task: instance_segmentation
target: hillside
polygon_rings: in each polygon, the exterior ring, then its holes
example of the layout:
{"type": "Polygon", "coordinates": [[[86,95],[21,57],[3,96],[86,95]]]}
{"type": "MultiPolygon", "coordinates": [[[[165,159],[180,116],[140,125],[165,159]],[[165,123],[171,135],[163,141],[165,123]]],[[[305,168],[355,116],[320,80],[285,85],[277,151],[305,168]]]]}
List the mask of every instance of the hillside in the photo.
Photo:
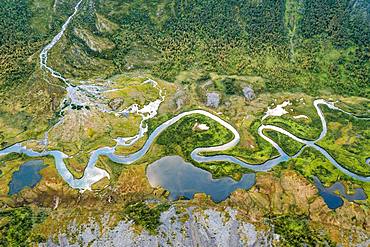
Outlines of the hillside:
{"type": "MultiPolygon", "coordinates": [[[[84,80],[94,77],[107,78],[115,74],[135,70],[145,70],[162,79],[172,82],[181,71],[196,71],[202,73],[214,72],[229,75],[250,75],[264,78],[263,92],[278,92],[282,91],[301,92],[316,95],[323,93],[362,96],[369,97],[369,50],[370,38],[369,3],[365,1],[342,0],[338,2],[309,0],[303,1],[290,1],[150,1],[85,1],[81,11],[73,22],[73,26],[53,52],[52,65],[68,77],[77,77],[84,80]],[[90,46],[98,42],[102,48],[95,49],[90,46]]],[[[53,84],[47,83],[37,67],[38,52],[58,30],[73,8],[73,1],[46,1],[42,2],[23,0],[17,2],[6,0],[0,7],[1,25],[0,30],[0,49],[1,53],[0,72],[1,111],[4,116],[10,115],[7,105],[17,101],[23,114],[17,116],[25,119],[39,117],[38,112],[47,113],[48,118],[52,119],[52,111],[56,110],[63,93],[53,84]],[[29,98],[24,96],[30,91],[38,92],[38,98],[29,98]],[[12,90],[18,90],[17,95],[11,94],[12,90]],[[46,105],[52,103],[52,108],[46,105]]]]}

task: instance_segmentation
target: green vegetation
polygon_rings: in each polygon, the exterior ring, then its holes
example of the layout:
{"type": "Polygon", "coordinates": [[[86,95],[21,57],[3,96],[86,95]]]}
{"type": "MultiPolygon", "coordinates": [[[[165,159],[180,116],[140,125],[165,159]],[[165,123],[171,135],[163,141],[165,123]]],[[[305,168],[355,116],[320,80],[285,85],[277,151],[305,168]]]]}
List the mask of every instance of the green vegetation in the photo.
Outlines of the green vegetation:
{"type": "Polygon", "coordinates": [[[334,167],[320,152],[314,149],[310,148],[305,148],[301,155],[297,158],[284,163],[284,165],[278,166],[273,169],[276,170],[289,168],[297,171],[309,180],[313,181],[312,177],[316,176],[326,185],[330,185],[335,182],[339,180],[351,180],[351,178],[347,176],[334,167]]]}
{"type": "Polygon", "coordinates": [[[238,88],[236,84],[236,79],[232,78],[226,78],[221,81],[217,83],[216,82],[216,87],[219,91],[223,92],[227,95],[231,95],[240,94],[241,90],[242,92],[241,88],[238,88]]]}
{"type": "MultiPolygon", "coordinates": [[[[118,27],[110,32],[101,32],[93,25],[97,18],[92,13],[86,10],[80,18],[79,25],[91,30],[95,35],[110,39],[115,45],[114,49],[94,56],[112,61],[116,72],[123,72],[128,68],[149,69],[158,77],[172,81],[181,71],[192,70],[214,71],[220,74],[257,75],[266,78],[265,88],[269,91],[302,91],[312,94],[319,94],[320,90],[328,90],[347,95],[360,95],[365,96],[370,93],[366,88],[369,76],[369,61],[368,57],[369,25],[364,13],[367,7],[360,5],[354,6],[347,0],[342,0],[338,2],[306,0],[302,2],[294,1],[251,1],[247,2],[206,0],[186,2],[172,1],[133,1],[97,1],[96,11],[118,27]],[[131,59],[136,56],[143,57],[145,64],[131,59]]],[[[229,95],[234,92],[231,84],[226,88],[229,95]]]]}
{"type": "Polygon", "coordinates": [[[21,207],[16,209],[2,210],[0,212],[0,246],[18,247],[19,246],[30,246],[32,243],[46,241],[39,235],[34,236],[31,232],[33,227],[38,224],[43,222],[47,216],[44,211],[34,212],[31,208],[27,207],[21,207]]]}
{"type": "MultiPolygon", "coordinates": [[[[56,32],[56,27],[63,16],[62,12],[55,13],[51,13],[52,1],[46,0],[39,4],[35,3],[38,1],[22,0],[18,1],[4,0],[0,6],[0,90],[0,126],[3,138],[0,137],[0,146],[6,146],[8,142],[12,143],[18,140],[39,135],[48,126],[48,120],[52,118],[53,112],[59,103],[58,99],[61,90],[46,84],[39,74],[36,74],[38,61],[38,52],[46,42],[50,34],[56,32]],[[54,23],[48,23],[53,19],[54,23]]],[[[66,4],[60,4],[61,7],[66,4]]]]}
{"type": "MultiPolygon", "coordinates": [[[[213,178],[215,179],[220,178],[227,176],[231,177],[232,178],[237,181],[241,179],[244,174],[254,172],[246,168],[244,168],[239,165],[233,163],[225,162],[212,162],[210,163],[196,163],[196,166],[211,173],[213,178]]],[[[194,161],[191,162],[194,163],[194,161]]]]}
{"type": "MultiPolygon", "coordinates": [[[[316,140],[320,135],[322,131],[322,124],[316,109],[313,105],[314,99],[306,96],[307,95],[301,95],[293,98],[289,98],[290,104],[284,108],[288,113],[284,115],[277,117],[270,116],[262,122],[265,124],[274,125],[282,128],[288,131],[298,137],[302,139],[309,140],[316,140]],[[301,118],[296,118],[299,116],[301,118]]],[[[269,108],[274,108],[277,104],[282,103],[283,99],[280,98],[279,101],[273,101],[274,105],[270,105],[269,108]]],[[[320,109],[324,109],[326,106],[320,105],[320,109]]]]}
{"type": "Polygon", "coordinates": [[[27,62],[27,58],[40,48],[40,35],[32,30],[30,23],[32,14],[30,11],[29,4],[27,0],[16,1],[6,0],[2,2],[0,9],[0,15],[1,19],[0,28],[0,52],[2,55],[0,66],[0,83],[1,89],[9,88],[14,85],[24,83],[24,80],[30,76],[34,68],[35,62],[31,64],[27,62]]]}
{"type": "Polygon", "coordinates": [[[267,133],[266,135],[279,145],[289,156],[292,156],[296,154],[303,146],[304,145],[300,143],[287,136],[275,131],[267,131],[267,133]]]}
{"type": "Polygon", "coordinates": [[[175,116],[172,114],[166,113],[168,114],[162,114],[156,117],[149,120],[148,123],[148,133],[150,134],[160,125],[175,116]]]}
{"type": "MultiPolygon", "coordinates": [[[[279,155],[276,149],[269,143],[261,137],[260,137],[258,133],[258,129],[261,124],[261,120],[257,120],[252,122],[248,130],[251,136],[255,138],[256,146],[253,148],[248,148],[238,145],[228,150],[223,151],[222,153],[234,156],[249,163],[258,165],[264,162],[269,159],[270,159],[279,155]]],[[[208,153],[205,155],[212,155],[216,153],[208,153]]]]}
{"type": "Polygon", "coordinates": [[[15,153],[11,153],[9,154],[8,154],[4,156],[0,156],[0,164],[1,164],[0,166],[5,166],[5,163],[9,161],[13,161],[19,159],[25,160],[30,157],[26,156],[28,155],[15,153]]]}
{"type": "MultiPolygon", "coordinates": [[[[277,155],[277,151],[256,132],[261,123],[256,116],[246,119],[260,110],[244,113],[238,109],[263,108],[268,100],[259,98],[253,102],[243,102],[241,89],[250,82],[255,92],[266,97],[282,92],[305,93],[311,95],[353,95],[369,98],[370,58],[370,24],[367,5],[361,1],[343,0],[287,0],[241,1],[219,0],[185,1],[163,0],[97,0],[84,2],[59,43],[50,51],[49,64],[77,84],[87,81],[101,83],[112,80],[123,90],[107,93],[109,107],[124,107],[133,103],[145,104],[159,93],[149,85],[138,84],[129,89],[128,77],[111,76],[128,72],[139,76],[150,75],[167,80],[181,82],[183,91],[193,93],[183,103],[191,102],[185,108],[198,107],[207,92],[215,91],[221,94],[223,104],[219,108],[237,128],[249,127],[245,132],[240,132],[244,139],[240,145],[224,152],[251,163],[261,163],[277,155]],[[241,101],[240,107],[227,109],[226,103],[234,104],[233,98],[241,101]],[[200,76],[181,78],[184,72],[200,76]],[[205,86],[210,79],[212,84],[205,86]],[[123,101],[114,101],[118,97],[123,101]]],[[[0,149],[18,141],[39,140],[61,113],[60,103],[65,91],[58,80],[40,70],[38,64],[39,52],[60,29],[66,19],[73,11],[76,1],[30,0],[2,0],[0,8],[0,149]]],[[[66,161],[68,167],[76,177],[81,176],[90,151],[105,145],[114,146],[113,137],[135,133],[139,119],[114,118],[113,114],[92,114],[78,118],[82,106],[72,105],[75,114],[51,133],[48,149],[60,149],[74,156],[66,161]]],[[[209,118],[199,115],[193,115],[183,119],[160,135],[150,156],[142,159],[141,172],[132,176],[137,183],[151,191],[150,185],[135,178],[145,179],[144,165],[158,156],[178,154],[191,162],[190,154],[195,148],[220,145],[229,142],[233,137],[229,131],[209,118]],[[196,122],[211,127],[207,130],[196,129],[196,122]]],[[[370,167],[363,164],[370,151],[370,123],[324,107],[329,126],[328,134],[319,144],[347,169],[364,176],[370,176],[370,167]]],[[[370,199],[370,184],[357,181],[343,174],[318,152],[312,149],[307,149],[297,158],[274,167],[275,176],[284,168],[297,171],[310,181],[316,175],[326,187],[341,179],[350,191],[357,187],[363,187],[370,199]]],[[[0,211],[0,246],[27,246],[34,242],[45,241],[41,236],[33,234],[33,229],[46,217],[44,213],[27,207],[0,211]]],[[[272,220],[284,246],[315,245],[332,245],[326,236],[313,230],[305,217],[282,216],[272,220]]],[[[321,131],[321,123],[313,107],[308,107],[309,102],[294,114],[305,114],[307,118],[293,119],[291,114],[266,119],[263,123],[279,126],[304,139],[316,139],[321,131]]],[[[45,183],[45,188],[35,190],[21,198],[2,197],[2,206],[45,199],[45,205],[51,205],[53,196],[58,196],[56,206],[67,207],[71,189],[64,189],[65,184],[53,169],[53,173],[44,175],[52,181],[45,183]]],[[[139,202],[128,206],[122,213],[153,234],[158,229],[160,213],[169,208],[168,204],[155,205],[139,202]]],[[[110,187],[102,192],[88,192],[75,200],[82,205],[96,205],[97,200],[104,200],[104,194],[124,184],[119,178],[125,168],[102,156],[97,165],[111,173],[110,187]]],[[[0,158],[0,192],[5,196],[10,175],[28,157],[12,154],[0,158]]],[[[230,163],[216,162],[194,164],[211,172],[214,177],[230,176],[237,180],[249,170],[230,163]]],[[[291,156],[303,146],[278,132],[265,132],[291,156]]],[[[171,102],[165,102],[160,110],[167,112],[149,122],[150,133],[159,125],[173,116],[171,102]]],[[[139,186],[130,193],[140,197],[143,189],[139,186]]],[[[369,103],[364,103],[356,110],[360,112],[369,108],[369,103]]],[[[129,154],[136,146],[122,151],[129,154]]],[[[363,205],[368,211],[369,199],[363,205]]],[[[98,187],[107,184],[106,178],[98,187]]]]}
{"type": "MultiPolygon", "coordinates": [[[[238,165],[226,162],[204,163],[196,163],[191,159],[190,154],[195,148],[221,145],[230,141],[233,137],[231,132],[213,120],[201,115],[198,114],[189,116],[182,119],[170,127],[161,134],[156,143],[165,147],[165,155],[172,155],[176,154],[186,158],[186,160],[205,170],[209,171],[213,176],[215,178],[230,176],[237,180],[241,178],[242,175],[250,170],[243,168],[238,165]],[[209,130],[202,131],[195,128],[197,123],[202,124],[206,124],[209,128],[209,130]]],[[[157,126],[156,121],[151,123],[149,126],[157,126]]],[[[168,116],[162,117],[167,119],[168,116]]],[[[148,128],[152,129],[153,127],[148,128]]]]}
{"type": "Polygon", "coordinates": [[[137,224],[141,226],[149,232],[149,233],[154,234],[157,232],[157,228],[159,227],[160,223],[160,221],[159,221],[161,213],[169,209],[170,206],[167,204],[159,204],[154,206],[150,206],[147,204],[143,202],[139,202],[128,206],[124,209],[123,213],[127,218],[132,220],[137,224]]]}
{"type": "Polygon", "coordinates": [[[368,197],[367,201],[370,201],[370,184],[365,182],[361,182],[346,175],[339,170],[317,150],[310,148],[305,148],[301,155],[295,159],[290,160],[279,165],[273,168],[276,175],[280,174],[282,170],[289,169],[296,171],[303,175],[309,181],[313,182],[313,176],[317,176],[324,186],[328,187],[338,181],[342,182],[348,186],[348,188],[354,188],[359,187],[363,188],[368,197]]]}
{"type": "Polygon", "coordinates": [[[320,135],[322,128],[321,122],[319,118],[316,112],[316,114],[310,124],[303,124],[292,118],[288,116],[275,117],[269,118],[265,120],[265,124],[268,124],[277,126],[282,128],[303,139],[309,140],[313,140],[317,139],[320,135]]]}
{"type": "Polygon", "coordinates": [[[195,148],[200,147],[216,146],[219,145],[224,144],[232,140],[233,136],[226,128],[219,124],[215,121],[202,115],[196,114],[191,116],[185,117],[178,122],[171,126],[158,137],[157,143],[166,147],[166,155],[179,154],[184,157],[188,160],[190,160],[190,154],[195,148]],[[204,131],[198,130],[195,127],[197,123],[201,124],[205,124],[210,128],[204,131]]]}
{"type": "MultiPolygon", "coordinates": [[[[158,138],[156,143],[164,147],[164,155],[179,155],[183,157],[188,161],[203,169],[208,171],[212,174],[214,178],[218,178],[226,176],[230,176],[237,180],[241,178],[242,175],[250,171],[235,164],[226,162],[202,163],[196,163],[191,159],[190,154],[195,148],[202,147],[216,146],[224,144],[232,140],[233,136],[227,129],[213,120],[203,115],[197,114],[185,117],[164,131],[158,138]],[[205,124],[210,128],[207,130],[196,130],[196,124],[205,124]]],[[[261,163],[278,154],[276,150],[267,142],[257,135],[257,129],[260,123],[259,121],[256,121],[251,128],[252,133],[254,133],[258,141],[258,150],[253,150],[244,148],[237,146],[229,150],[223,151],[222,153],[236,156],[243,160],[257,164],[261,163]]],[[[155,127],[157,127],[161,121],[167,119],[171,115],[165,115],[150,121],[149,127],[149,131],[153,131],[155,127]]],[[[214,155],[220,153],[207,153],[203,155],[214,155]]]]}
{"type": "Polygon", "coordinates": [[[280,216],[272,219],[272,223],[276,234],[280,235],[280,239],[279,246],[290,246],[294,247],[301,246],[336,246],[329,238],[327,235],[319,231],[313,229],[309,224],[308,219],[304,217],[290,216],[280,216]]]}
{"type": "Polygon", "coordinates": [[[365,160],[367,159],[370,152],[370,120],[355,118],[339,111],[329,110],[325,107],[325,114],[328,124],[328,132],[324,139],[318,143],[318,144],[324,148],[344,167],[353,172],[363,176],[370,176],[370,166],[366,165],[365,160]]]}
{"type": "Polygon", "coordinates": [[[0,72],[0,92],[2,93],[7,89],[9,90],[14,87],[23,86],[34,71],[37,59],[29,59],[29,57],[38,52],[48,38],[51,33],[55,33],[60,28],[61,22],[64,19],[63,14],[69,14],[72,9],[71,3],[62,3],[57,5],[60,9],[57,13],[51,12],[51,8],[54,3],[50,0],[41,1],[27,0],[14,1],[10,0],[4,0],[0,6],[0,16],[1,20],[0,27],[0,72]],[[50,22],[52,18],[54,22],[50,22]]]}
{"type": "MultiPolygon", "coordinates": [[[[70,27],[66,33],[66,38],[54,49],[51,63],[64,74],[87,79],[98,76],[102,78],[135,69],[148,71],[160,78],[173,81],[180,72],[196,70],[204,73],[211,72],[228,75],[248,75],[259,76],[265,79],[264,91],[272,92],[289,91],[293,92],[302,91],[312,95],[317,95],[324,91],[347,95],[368,96],[369,60],[370,27],[365,6],[360,4],[352,4],[350,0],[341,0],[334,3],[328,0],[318,2],[313,0],[245,1],[210,0],[204,1],[128,1],[98,0],[95,5],[83,4],[72,26],[89,34],[83,38],[70,27]],[[93,50],[90,43],[99,44],[103,39],[105,44],[112,44],[111,49],[93,50]]],[[[52,20],[43,18],[38,14],[39,10],[32,8],[30,14],[27,0],[22,0],[22,5],[18,7],[26,17],[32,14],[37,17],[27,21],[28,25],[19,25],[24,32],[32,30],[45,31],[45,21],[51,21],[52,30],[60,26],[62,18],[51,14],[52,20]]],[[[66,3],[58,4],[58,12],[64,15],[69,14],[73,8],[73,1],[66,3]]],[[[235,94],[233,80],[223,82],[228,94],[235,94]]],[[[4,7],[4,16],[8,15],[10,7],[4,7]]],[[[50,6],[41,6],[48,11],[50,6]]]]}
{"type": "MultiPolygon", "coordinates": [[[[182,72],[196,70],[205,77],[201,80],[207,80],[210,71],[225,75],[257,76],[263,78],[261,92],[300,91],[316,95],[323,91],[351,95],[368,96],[369,61],[368,57],[369,23],[362,13],[367,9],[360,4],[355,6],[348,0],[342,0],[334,4],[329,1],[294,0],[266,1],[218,1],[214,0],[200,1],[116,1],[98,1],[93,5],[83,2],[80,10],[73,20],[64,37],[51,51],[49,63],[67,77],[89,79],[93,77],[106,78],[116,74],[133,70],[149,72],[156,76],[172,81],[182,72]],[[108,49],[96,50],[91,47],[103,44],[108,49]]],[[[18,102],[17,115],[20,111],[28,120],[27,129],[39,126],[42,130],[47,126],[53,112],[57,110],[63,89],[59,91],[47,84],[36,69],[38,51],[50,40],[50,35],[56,33],[67,16],[72,12],[75,1],[65,1],[57,3],[54,10],[52,1],[37,1],[23,0],[16,3],[8,0],[0,6],[0,16],[2,20],[0,28],[0,53],[4,55],[0,64],[2,73],[0,77],[0,103],[10,107],[11,103],[18,102]],[[43,93],[37,99],[25,97],[31,86],[35,91],[43,93]],[[17,85],[17,100],[12,93],[17,85]],[[45,113],[49,114],[45,119],[45,113]]],[[[229,95],[240,93],[234,78],[226,78],[215,86],[229,95]]],[[[33,132],[27,131],[27,137],[41,135],[41,130],[33,132]]],[[[22,129],[15,133],[3,133],[5,139],[20,133],[22,129]]],[[[9,115],[9,109],[2,106],[0,112],[9,115]]]]}

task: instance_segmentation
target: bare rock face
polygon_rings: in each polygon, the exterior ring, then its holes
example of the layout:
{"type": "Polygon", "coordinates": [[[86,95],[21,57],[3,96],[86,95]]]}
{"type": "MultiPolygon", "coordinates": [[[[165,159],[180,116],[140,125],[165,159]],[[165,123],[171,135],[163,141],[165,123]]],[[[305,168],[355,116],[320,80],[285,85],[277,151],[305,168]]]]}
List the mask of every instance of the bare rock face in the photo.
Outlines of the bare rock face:
{"type": "Polygon", "coordinates": [[[210,92],[212,93],[207,93],[207,101],[206,105],[209,107],[217,108],[219,106],[220,102],[220,96],[219,94],[215,92],[210,92]]]}
{"type": "Polygon", "coordinates": [[[174,98],[174,102],[176,106],[177,111],[178,110],[181,109],[181,108],[184,104],[186,100],[186,96],[184,91],[183,90],[179,90],[175,93],[174,98]]]}
{"type": "Polygon", "coordinates": [[[110,246],[114,247],[129,246],[196,246],[203,246],[207,247],[216,246],[224,247],[231,246],[272,246],[272,243],[276,237],[271,231],[260,231],[252,224],[240,221],[236,218],[237,211],[227,208],[222,212],[210,209],[200,211],[193,207],[187,208],[185,212],[177,212],[176,207],[172,207],[167,211],[163,212],[160,217],[161,224],[156,235],[151,235],[144,230],[140,233],[135,232],[133,226],[133,222],[120,221],[113,229],[104,228],[105,224],[100,225],[93,221],[88,224],[77,227],[74,221],[69,227],[68,232],[71,236],[75,236],[74,244],[63,234],[59,235],[57,244],[53,243],[51,239],[47,242],[39,245],[45,247],[68,246],[110,246]]]}
{"type": "Polygon", "coordinates": [[[184,99],[183,98],[180,98],[176,99],[176,104],[177,110],[180,109],[181,109],[181,108],[184,103],[184,99]]]}
{"type": "Polygon", "coordinates": [[[101,37],[95,35],[88,30],[84,29],[74,28],[74,34],[82,40],[91,50],[96,52],[100,52],[113,49],[115,46],[113,42],[106,38],[101,37]]]}
{"type": "Polygon", "coordinates": [[[254,90],[249,86],[247,86],[243,88],[243,94],[245,98],[249,101],[253,100],[253,98],[254,100],[256,96],[254,90]]]}
{"type": "Polygon", "coordinates": [[[106,32],[110,33],[114,31],[120,27],[116,24],[110,21],[106,18],[103,16],[99,14],[96,14],[96,27],[98,31],[102,33],[106,33],[106,32]]]}

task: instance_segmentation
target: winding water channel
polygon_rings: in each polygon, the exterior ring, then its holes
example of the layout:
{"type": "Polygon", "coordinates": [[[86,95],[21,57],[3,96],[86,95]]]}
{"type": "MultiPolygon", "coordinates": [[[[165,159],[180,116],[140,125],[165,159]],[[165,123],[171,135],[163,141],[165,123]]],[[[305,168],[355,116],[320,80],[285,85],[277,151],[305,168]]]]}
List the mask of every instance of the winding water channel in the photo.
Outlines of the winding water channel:
{"type": "MultiPolygon", "coordinates": [[[[121,146],[130,146],[138,139],[144,136],[145,131],[148,128],[141,123],[139,135],[131,138],[132,139],[118,138],[117,145],[113,147],[103,147],[96,150],[92,151],[87,165],[84,171],[82,178],[75,178],[66,166],[64,162],[69,156],[59,150],[54,150],[38,152],[28,148],[20,143],[15,144],[0,151],[0,156],[6,155],[12,153],[24,154],[30,157],[39,157],[52,156],[55,161],[56,168],[62,178],[73,188],[81,190],[90,190],[92,185],[105,177],[110,177],[108,172],[95,166],[99,156],[107,156],[114,162],[127,165],[136,162],[146,154],[157,137],[170,126],[187,116],[195,114],[200,114],[214,120],[226,128],[233,133],[234,137],[231,141],[222,145],[211,147],[201,147],[194,149],[191,153],[191,157],[194,161],[199,163],[220,161],[234,163],[257,172],[268,171],[280,163],[296,157],[301,153],[304,148],[311,147],[315,149],[325,156],[333,165],[345,174],[355,179],[366,182],[370,182],[370,177],[366,177],[358,175],[348,170],[338,163],[327,151],[316,144],[319,141],[324,138],[327,132],[327,124],[323,113],[320,108],[320,105],[325,105],[334,110],[341,110],[333,104],[322,99],[314,100],[314,106],[321,121],[322,125],[322,131],[317,139],[312,141],[302,139],[279,127],[271,125],[261,125],[258,129],[258,134],[278,151],[279,156],[260,164],[251,164],[229,155],[221,155],[205,156],[201,154],[212,152],[222,152],[234,147],[240,142],[240,136],[237,130],[230,124],[219,117],[211,113],[204,110],[195,110],[184,112],[163,123],[154,130],[149,136],[143,147],[138,151],[128,155],[115,155],[116,147],[121,146]],[[279,145],[263,133],[266,130],[271,130],[283,134],[304,145],[300,152],[293,156],[287,155],[279,145]]],[[[41,51],[40,58],[40,64],[41,68],[45,68],[50,72],[52,76],[62,80],[70,88],[71,86],[61,74],[47,65],[48,53],[53,46],[59,41],[70,22],[77,12],[80,6],[81,2],[80,0],[75,7],[73,14],[69,17],[62,27],[62,29],[45,48],[41,51]]],[[[149,110],[149,117],[143,118],[143,121],[155,116],[160,103],[163,102],[157,100],[155,104],[152,104],[153,108],[149,110]]]]}
{"type": "Polygon", "coordinates": [[[361,176],[348,170],[341,165],[324,149],[315,143],[325,137],[327,130],[327,126],[324,115],[320,108],[320,105],[326,105],[333,109],[337,109],[334,105],[321,99],[314,101],[314,105],[321,120],[322,126],[322,131],[319,137],[313,141],[304,140],[279,127],[271,125],[261,125],[258,129],[258,134],[275,148],[279,152],[279,156],[260,164],[251,164],[229,155],[224,155],[202,156],[208,152],[221,152],[229,149],[237,145],[240,140],[240,136],[237,130],[233,126],[212,113],[202,110],[195,110],[182,113],[163,123],[154,130],[149,136],[143,147],[138,151],[128,155],[117,155],[115,152],[117,145],[113,147],[102,147],[92,152],[88,163],[85,169],[83,177],[79,179],[74,178],[70,171],[68,170],[64,161],[69,156],[57,150],[38,152],[28,149],[20,143],[15,144],[0,151],[0,156],[12,153],[26,154],[28,156],[33,157],[54,156],[56,167],[59,173],[68,184],[73,188],[82,190],[91,189],[91,185],[105,177],[109,178],[109,174],[104,170],[95,166],[99,156],[103,155],[108,157],[114,162],[127,165],[136,162],[146,154],[157,137],[170,126],[187,116],[195,114],[200,114],[210,118],[219,123],[233,133],[234,137],[230,142],[222,145],[211,147],[200,147],[195,149],[190,153],[193,160],[199,163],[221,161],[234,163],[257,172],[268,171],[280,163],[296,157],[299,153],[293,156],[287,155],[279,145],[263,133],[264,130],[271,130],[276,131],[289,137],[300,143],[305,144],[303,148],[307,147],[311,147],[315,149],[325,156],[333,165],[345,174],[355,179],[366,182],[370,182],[370,177],[361,176]]]}
{"type": "Polygon", "coordinates": [[[67,85],[70,86],[66,78],[65,78],[57,71],[47,65],[48,57],[48,53],[58,42],[62,37],[65,31],[73,18],[77,13],[82,2],[82,0],[81,0],[75,5],[74,10],[74,12],[70,15],[66,21],[62,26],[61,30],[52,40],[52,41],[43,48],[39,56],[39,61],[41,69],[45,69],[50,72],[52,76],[61,80],[67,85]]]}

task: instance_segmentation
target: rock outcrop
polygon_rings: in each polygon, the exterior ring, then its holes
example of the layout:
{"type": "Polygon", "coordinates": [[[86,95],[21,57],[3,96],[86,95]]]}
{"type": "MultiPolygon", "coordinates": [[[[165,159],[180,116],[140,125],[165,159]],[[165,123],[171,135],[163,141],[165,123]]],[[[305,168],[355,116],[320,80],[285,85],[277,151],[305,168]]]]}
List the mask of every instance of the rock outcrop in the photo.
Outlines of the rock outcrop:
{"type": "Polygon", "coordinates": [[[219,94],[215,92],[210,92],[212,93],[207,93],[207,100],[206,105],[209,107],[217,108],[219,106],[220,102],[220,96],[219,94]]]}
{"type": "Polygon", "coordinates": [[[177,212],[176,207],[171,207],[170,209],[162,213],[160,219],[161,224],[156,235],[151,235],[147,232],[136,233],[132,222],[120,221],[116,226],[111,229],[105,229],[107,218],[103,219],[101,225],[93,221],[88,224],[77,226],[75,221],[70,225],[68,231],[68,235],[62,234],[58,236],[58,244],[54,243],[51,239],[47,242],[39,245],[44,247],[65,246],[141,246],[229,246],[272,246],[273,240],[278,238],[269,231],[260,231],[252,224],[240,221],[236,217],[237,211],[229,208],[222,212],[211,209],[202,211],[195,207],[186,208],[184,212],[177,212]],[[69,236],[75,236],[73,243],[69,236]]]}
{"type": "Polygon", "coordinates": [[[243,94],[245,98],[249,101],[250,101],[256,98],[256,96],[254,90],[249,86],[247,86],[243,88],[243,94]]]}

